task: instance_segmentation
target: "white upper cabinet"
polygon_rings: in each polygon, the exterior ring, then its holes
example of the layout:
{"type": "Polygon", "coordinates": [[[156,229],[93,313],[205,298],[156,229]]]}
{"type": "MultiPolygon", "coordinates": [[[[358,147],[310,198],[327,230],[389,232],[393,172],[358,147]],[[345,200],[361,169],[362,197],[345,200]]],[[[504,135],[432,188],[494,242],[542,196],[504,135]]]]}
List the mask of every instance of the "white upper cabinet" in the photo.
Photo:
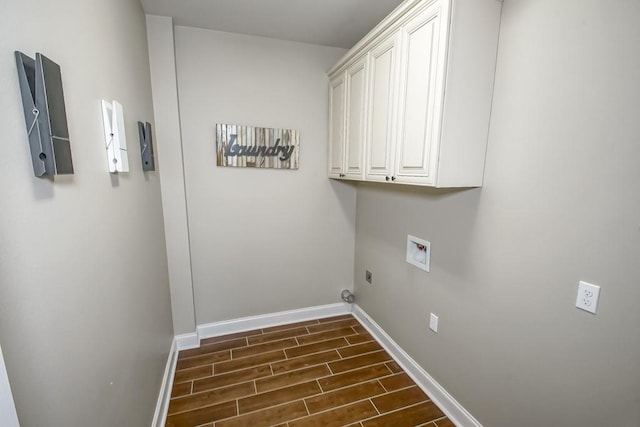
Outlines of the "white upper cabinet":
{"type": "Polygon", "coordinates": [[[329,133],[330,137],[329,146],[329,176],[338,178],[342,177],[344,153],[344,108],[345,92],[344,75],[341,74],[331,80],[330,85],[330,126],[329,133]]]}
{"type": "Polygon", "coordinates": [[[368,54],[364,54],[350,64],[347,69],[331,78],[330,110],[329,177],[355,179],[360,180],[364,178],[365,153],[366,111],[368,88],[368,54]]]}
{"type": "Polygon", "coordinates": [[[395,132],[395,126],[394,107],[398,91],[395,84],[399,50],[399,32],[395,32],[372,47],[370,55],[370,101],[367,106],[368,122],[366,152],[366,169],[365,180],[380,181],[390,180],[393,173],[392,167],[396,137],[395,132]]]}
{"type": "Polygon", "coordinates": [[[406,0],[339,61],[331,71],[331,151],[340,149],[335,134],[342,132],[342,166],[339,172],[333,172],[338,158],[330,153],[330,176],[335,177],[439,187],[473,187],[482,185],[495,67],[501,4],[499,0],[406,0]],[[339,80],[343,85],[345,117],[336,118],[334,95],[339,80]]]}
{"type": "Polygon", "coordinates": [[[366,116],[365,112],[367,100],[367,68],[368,55],[365,55],[346,70],[346,84],[347,92],[346,102],[345,155],[345,163],[343,175],[347,178],[360,179],[364,178],[365,149],[364,145],[365,139],[365,122],[366,116]]]}
{"type": "Polygon", "coordinates": [[[441,42],[445,38],[440,35],[442,15],[439,2],[433,5],[406,23],[402,28],[401,35],[403,43],[402,62],[400,81],[400,101],[398,112],[398,138],[393,176],[399,182],[434,185],[438,146],[440,106],[442,99],[442,67],[438,65],[444,64],[444,47],[441,42]]]}

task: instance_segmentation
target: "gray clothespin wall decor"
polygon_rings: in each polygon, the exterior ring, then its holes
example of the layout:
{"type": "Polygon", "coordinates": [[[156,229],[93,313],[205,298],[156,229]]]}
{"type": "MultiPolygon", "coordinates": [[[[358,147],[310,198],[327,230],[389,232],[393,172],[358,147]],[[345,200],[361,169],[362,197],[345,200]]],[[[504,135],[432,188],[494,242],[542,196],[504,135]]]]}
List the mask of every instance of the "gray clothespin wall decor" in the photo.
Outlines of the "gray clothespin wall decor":
{"type": "Polygon", "coordinates": [[[151,125],[149,122],[144,123],[142,122],[138,122],[139,138],[140,142],[141,156],[142,166],[144,171],[154,171],[155,167],[153,145],[151,125]]]}
{"type": "Polygon", "coordinates": [[[35,60],[16,50],[15,54],[24,113],[34,172],[37,177],[48,176],[59,174],[70,174],[74,172],[70,145],[60,67],[40,53],[36,53],[35,60]]]}

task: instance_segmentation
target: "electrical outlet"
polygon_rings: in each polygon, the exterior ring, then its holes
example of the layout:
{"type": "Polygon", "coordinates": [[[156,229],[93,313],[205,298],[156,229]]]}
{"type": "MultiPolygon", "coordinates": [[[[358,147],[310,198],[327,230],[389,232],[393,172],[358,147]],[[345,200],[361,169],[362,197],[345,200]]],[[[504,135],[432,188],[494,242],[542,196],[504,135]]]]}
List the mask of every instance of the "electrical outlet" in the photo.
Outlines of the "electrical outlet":
{"type": "Polygon", "coordinates": [[[439,322],[438,316],[434,315],[436,314],[431,313],[430,316],[429,326],[432,331],[436,333],[437,333],[438,327],[438,320],[439,322]]]}
{"type": "Polygon", "coordinates": [[[366,281],[370,284],[372,284],[372,273],[370,271],[366,270],[365,277],[366,281]]]}
{"type": "Polygon", "coordinates": [[[599,286],[580,281],[578,291],[576,303],[576,307],[583,310],[596,314],[600,290],[599,286]]]}

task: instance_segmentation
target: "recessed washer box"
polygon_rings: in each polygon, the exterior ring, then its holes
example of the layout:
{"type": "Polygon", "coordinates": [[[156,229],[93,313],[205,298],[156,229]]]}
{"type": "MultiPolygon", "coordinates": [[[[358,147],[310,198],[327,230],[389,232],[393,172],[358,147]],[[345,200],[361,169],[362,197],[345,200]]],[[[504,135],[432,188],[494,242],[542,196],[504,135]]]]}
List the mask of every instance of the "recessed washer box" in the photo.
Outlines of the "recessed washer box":
{"type": "Polygon", "coordinates": [[[407,239],[406,261],[411,264],[429,273],[430,265],[430,242],[408,234],[407,239]]]}

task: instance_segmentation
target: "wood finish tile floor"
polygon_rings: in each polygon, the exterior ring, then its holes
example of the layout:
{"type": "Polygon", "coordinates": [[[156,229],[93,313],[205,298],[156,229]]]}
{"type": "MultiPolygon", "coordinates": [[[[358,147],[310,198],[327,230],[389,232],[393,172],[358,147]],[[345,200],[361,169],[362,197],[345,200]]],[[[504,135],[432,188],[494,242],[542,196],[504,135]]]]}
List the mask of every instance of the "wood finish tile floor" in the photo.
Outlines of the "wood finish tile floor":
{"type": "Polygon", "coordinates": [[[339,316],[256,330],[202,340],[200,348],[179,352],[166,426],[171,427],[204,427],[269,426],[288,427],[311,426],[351,426],[356,427],[395,426],[455,427],[454,425],[360,324],[352,315],[339,316]]]}

